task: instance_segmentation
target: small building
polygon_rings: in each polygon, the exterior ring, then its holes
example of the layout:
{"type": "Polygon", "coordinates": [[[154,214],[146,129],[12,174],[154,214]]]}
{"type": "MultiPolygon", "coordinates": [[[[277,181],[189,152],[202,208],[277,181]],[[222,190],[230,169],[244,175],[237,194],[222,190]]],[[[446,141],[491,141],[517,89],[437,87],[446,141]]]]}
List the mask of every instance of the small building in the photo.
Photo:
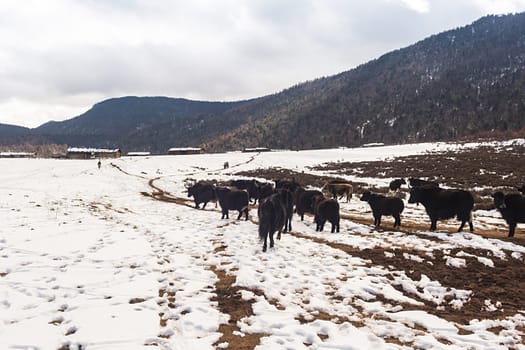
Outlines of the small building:
{"type": "Polygon", "coordinates": [[[87,148],[77,148],[68,148],[66,154],[66,158],[71,159],[85,159],[108,158],[117,158],[121,157],[121,150],[117,148],[118,149],[109,149],[87,148]]]}
{"type": "Polygon", "coordinates": [[[149,152],[129,152],[125,155],[133,157],[136,156],[149,156],[152,154],[149,152]]]}
{"type": "Polygon", "coordinates": [[[37,155],[36,154],[35,152],[0,152],[0,158],[33,158],[37,155]]]}
{"type": "Polygon", "coordinates": [[[262,147],[256,147],[254,148],[245,148],[241,151],[244,152],[268,152],[272,150],[270,148],[262,147]]]}
{"type": "Polygon", "coordinates": [[[199,154],[203,153],[203,152],[202,148],[186,147],[182,147],[184,148],[170,148],[168,151],[168,155],[184,155],[195,154],[199,154]]]}

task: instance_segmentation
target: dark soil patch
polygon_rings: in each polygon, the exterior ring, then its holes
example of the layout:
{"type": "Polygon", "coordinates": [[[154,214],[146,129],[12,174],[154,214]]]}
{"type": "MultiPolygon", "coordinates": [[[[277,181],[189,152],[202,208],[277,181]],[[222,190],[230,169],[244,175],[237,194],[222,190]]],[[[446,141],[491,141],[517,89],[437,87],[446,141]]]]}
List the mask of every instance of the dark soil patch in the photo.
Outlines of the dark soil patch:
{"type": "Polygon", "coordinates": [[[439,152],[401,157],[397,157],[387,161],[329,163],[313,168],[317,170],[330,170],[346,175],[353,175],[365,177],[384,178],[406,178],[410,177],[425,178],[450,187],[467,189],[479,186],[503,188],[511,188],[525,183],[525,162],[523,162],[523,156],[525,149],[523,145],[516,144],[506,147],[490,147],[486,146],[458,151],[439,152]]]}
{"type": "Polygon", "coordinates": [[[170,203],[173,203],[193,208],[195,206],[191,200],[179,197],[174,196],[169,192],[163,190],[155,185],[155,181],[160,178],[155,178],[148,181],[148,185],[153,189],[152,193],[145,192],[141,192],[141,194],[148,197],[152,197],[154,199],[170,203]]]}
{"type": "Polygon", "coordinates": [[[230,318],[227,324],[221,324],[218,331],[223,334],[219,340],[214,345],[216,346],[221,343],[228,342],[228,349],[241,350],[253,349],[260,344],[260,339],[267,334],[253,333],[247,333],[242,337],[233,333],[240,330],[236,323],[243,318],[253,315],[253,311],[252,306],[253,300],[244,300],[241,296],[241,292],[242,288],[234,285],[236,277],[228,274],[223,270],[219,270],[214,265],[209,268],[217,275],[218,279],[215,285],[215,291],[217,295],[212,301],[218,302],[219,310],[223,313],[228,314],[230,318]]]}
{"type": "Polygon", "coordinates": [[[141,303],[146,301],[146,299],[142,298],[133,298],[129,300],[130,305],[131,304],[134,304],[141,303]]]}
{"type": "MultiPolygon", "coordinates": [[[[334,243],[318,238],[308,236],[295,232],[291,232],[294,236],[307,239],[339,249],[353,256],[372,261],[372,265],[387,266],[393,266],[394,270],[404,271],[413,280],[420,280],[422,275],[426,275],[432,280],[438,281],[445,287],[468,290],[472,291],[469,301],[465,303],[461,309],[455,309],[451,305],[444,303],[440,309],[436,309],[436,305],[411,294],[411,297],[424,303],[426,307],[403,305],[407,307],[425,311],[453,322],[461,324],[466,324],[473,319],[485,318],[490,319],[502,318],[522,312],[525,308],[525,303],[522,296],[522,291],[525,286],[525,264],[521,261],[508,257],[504,261],[491,256],[495,266],[490,268],[478,262],[476,258],[463,257],[467,262],[466,267],[456,268],[446,265],[443,252],[437,250],[433,251],[434,258],[432,261],[433,265],[422,263],[416,263],[403,257],[403,253],[413,254],[412,251],[397,249],[392,257],[384,255],[386,250],[392,253],[391,249],[376,248],[372,249],[361,249],[342,244],[334,243]],[[500,301],[501,305],[496,311],[488,311],[485,302],[490,299],[493,304],[500,301]]],[[[488,252],[465,248],[460,250],[479,256],[488,256],[488,252]]],[[[452,250],[449,255],[454,256],[457,251],[452,250]]]]}
{"type": "MultiPolygon", "coordinates": [[[[422,178],[438,182],[444,186],[469,190],[473,193],[475,200],[475,209],[482,209],[489,210],[494,208],[490,194],[497,190],[507,192],[516,191],[515,186],[520,186],[525,183],[525,163],[522,158],[525,153],[525,146],[516,143],[505,147],[490,147],[486,146],[458,151],[436,152],[395,158],[383,161],[348,162],[327,163],[311,168],[315,170],[328,171],[345,176],[351,175],[358,177],[383,178],[407,178],[411,177],[422,178]],[[486,189],[473,189],[486,186],[486,189]]],[[[327,181],[334,180],[340,180],[337,175],[322,177],[293,171],[281,168],[271,168],[237,173],[237,175],[260,177],[270,180],[295,178],[301,185],[320,187],[327,181]]],[[[380,187],[370,186],[363,182],[354,182],[354,193],[361,193],[366,189],[381,193],[388,192],[388,186],[380,187]]],[[[402,192],[409,192],[405,184],[402,192]]]]}
{"type": "MultiPolygon", "coordinates": [[[[508,192],[516,191],[515,187],[525,183],[525,162],[523,162],[524,146],[519,144],[514,144],[504,147],[490,147],[486,146],[458,151],[437,152],[401,157],[396,157],[391,160],[385,161],[357,162],[328,163],[313,168],[317,170],[333,171],[342,175],[349,175],[378,178],[407,178],[411,177],[422,178],[437,182],[446,187],[465,189],[471,191],[475,197],[476,209],[482,209],[489,210],[494,208],[490,194],[497,190],[508,192]],[[474,189],[476,188],[485,187],[485,189],[474,189]]],[[[387,190],[386,188],[374,189],[380,192],[387,190]]]]}

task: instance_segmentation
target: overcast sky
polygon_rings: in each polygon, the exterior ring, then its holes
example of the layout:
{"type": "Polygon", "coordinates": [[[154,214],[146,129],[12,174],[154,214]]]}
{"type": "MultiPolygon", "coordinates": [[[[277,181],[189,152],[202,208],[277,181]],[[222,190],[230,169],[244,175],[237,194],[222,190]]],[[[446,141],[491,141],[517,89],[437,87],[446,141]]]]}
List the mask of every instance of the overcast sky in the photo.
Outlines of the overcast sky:
{"type": "Polygon", "coordinates": [[[108,98],[129,95],[182,97],[192,99],[227,101],[257,97],[276,92],[301,82],[342,72],[395,49],[407,46],[434,34],[468,24],[487,14],[511,13],[525,11],[525,0],[192,0],[0,0],[0,123],[35,127],[47,121],[68,119],[83,113],[94,104],[108,98]]]}

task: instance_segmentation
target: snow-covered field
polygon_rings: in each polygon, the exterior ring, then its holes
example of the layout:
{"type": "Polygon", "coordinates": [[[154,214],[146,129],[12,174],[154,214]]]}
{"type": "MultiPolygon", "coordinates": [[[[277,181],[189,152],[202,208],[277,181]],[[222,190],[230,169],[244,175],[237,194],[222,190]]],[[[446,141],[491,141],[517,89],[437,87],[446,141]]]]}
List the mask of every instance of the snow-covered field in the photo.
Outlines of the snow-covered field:
{"type": "MultiPolygon", "coordinates": [[[[257,233],[257,211],[252,207],[249,221],[221,220],[219,210],[209,203],[205,211],[184,205],[156,200],[148,195],[161,189],[173,197],[185,198],[183,181],[187,178],[229,180],[238,171],[277,167],[320,174],[307,168],[324,162],[376,160],[453,147],[445,144],[421,144],[417,145],[315,151],[136,157],[103,161],[102,168],[97,170],[96,160],[1,159],[0,194],[0,349],[193,349],[236,348],[251,334],[261,335],[256,349],[500,349],[512,348],[524,349],[525,303],[517,307],[521,312],[499,316],[502,306],[499,300],[485,300],[481,316],[462,324],[457,317],[473,298],[473,290],[420,274],[416,278],[411,268],[403,269],[393,263],[382,264],[377,256],[366,257],[367,249],[378,249],[386,262],[398,256],[408,264],[427,268],[443,264],[458,278],[472,264],[489,272],[502,261],[523,265],[525,248],[507,240],[491,239],[468,233],[452,234],[446,231],[411,233],[382,231],[348,220],[342,220],[340,233],[316,232],[309,216],[302,222],[294,217],[292,234],[285,234],[268,253],[262,253],[257,233]],[[221,306],[226,302],[218,297],[218,282],[225,274],[234,278],[231,286],[240,289],[238,297],[251,305],[251,313],[233,324],[233,334],[225,339],[218,326],[229,324],[230,314],[221,306]],[[446,316],[448,310],[454,310],[456,318],[446,316]],[[222,170],[224,161],[229,161],[230,169],[222,170]],[[495,317],[485,317],[492,310],[495,317]]],[[[497,212],[488,211],[477,214],[475,225],[500,228],[503,238],[506,228],[497,212]]],[[[371,216],[367,204],[354,197],[350,203],[341,203],[343,211],[362,212],[364,217],[371,216]]],[[[403,217],[423,223],[428,221],[421,208],[409,204],[403,217]]],[[[388,180],[365,179],[381,183],[388,180]]],[[[385,218],[387,228],[392,222],[385,218]]]]}

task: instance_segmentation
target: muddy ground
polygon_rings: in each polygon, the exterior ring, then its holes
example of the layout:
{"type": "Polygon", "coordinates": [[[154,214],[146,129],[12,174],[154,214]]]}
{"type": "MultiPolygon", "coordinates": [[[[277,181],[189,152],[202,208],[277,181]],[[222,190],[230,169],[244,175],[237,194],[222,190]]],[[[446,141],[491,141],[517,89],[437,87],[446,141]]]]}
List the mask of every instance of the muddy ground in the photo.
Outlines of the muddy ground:
{"type": "MultiPolygon", "coordinates": [[[[460,310],[447,305],[439,307],[414,295],[409,296],[424,303],[424,307],[416,307],[455,323],[462,334],[470,333],[465,327],[474,319],[485,319],[500,320],[524,312],[525,308],[522,292],[525,288],[525,266],[523,258],[516,259],[508,251],[505,258],[498,258],[490,252],[479,249],[461,249],[474,256],[486,257],[494,261],[494,267],[487,267],[473,257],[466,257],[467,263],[465,267],[458,268],[447,265],[442,251],[434,250],[431,257],[411,250],[398,247],[366,249],[362,250],[343,244],[339,244],[293,231],[290,235],[342,250],[348,254],[370,260],[370,266],[388,266],[390,270],[405,271],[407,275],[418,281],[423,274],[447,287],[472,291],[470,299],[460,310]],[[406,258],[405,254],[418,255],[432,264],[415,263],[406,258]],[[486,300],[499,303],[496,309],[487,307],[486,300]]],[[[314,169],[330,172],[331,176],[319,176],[278,168],[259,169],[249,172],[239,172],[233,175],[263,178],[270,180],[293,178],[304,186],[321,187],[326,181],[340,179],[348,175],[367,178],[398,178],[419,177],[439,182],[443,186],[472,190],[475,196],[477,209],[493,209],[490,195],[494,190],[515,191],[515,187],[525,184],[525,166],[523,162],[524,146],[514,145],[500,149],[485,147],[457,152],[435,153],[397,158],[386,161],[362,162],[351,163],[345,162],[323,164],[314,169]]],[[[221,331],[224,335],[221,341],[228,341],[230,349],[252,349],[260,343],[261,333],[243,338],[235,336],[236,321],[252,313],[251,303],[240,299],[240,288],[234,285],[235,277],[225,274],[218,266],[211,269],[217,274],[217,299],[220,309],[231,316],[231,323],[221,326],[221,331]]],[[[506,238],[506,227],[499,230],[476,230],[477,234],[487,237],[494,237],[525,246],[525,234],[518,233],[514,239],[506,238]]],[[[153,179],[150,184],[154,190],[151,197],[182,205],[194,205],[186,198],[177,198],[155,186],[153,179]]],[[[432,241],[437,239],[418,233],[429,229],[426,223],[405,221],[400,230],[432,241]]],[[[354,186],[357,196],[367,188],[378,192],[387,192],[389,188],[369,186],[366,182],[354,181],[354,186]]],[[[341,218],[372,226],[373,222],[371,217],[346,213],[341,218]]],[[[317,319],[330,319],[340,322],[350,321],[357,327],[365,325],[329,315],[320,314],[312,316],[317,319]]],[[[378,294],[377,300],[387,304],[393,302],[378,294]]],[[[386,339],[384,341],[411,346],[396,339],[386,339]]],[[[506,330],[501,327],[494,327],[491,331],[497,334],[506,330]]],[[[312,315],[307,319],[298,318],[299,322],[310,322],[312,315]]],[[[406,310],[415,309],[410,305],[402,305],[406,310]]],[[[408,189],[406,185],[401,194],[406,196],[408,189]]],[[[385,232],[379,228],[379,234],[388,234],[389,228],[385,232]]],[[[446,227],[450,234],[454,234],[454,229],[446,227]]],[[[374,316],[363,313],[363,319],[374,316]]],[[[218,249],[216,254],[224,254],[223,249],[218,249]]],[[[256,224],[257,218],[249,217],[256,224]]],[[[251,290],[259,295],[262,291],[251,290]]],[[[446,252],[452,255],[456,252],[446,252]]]]}
{"type": "MultiPolygon", "coordinates": [[[[302,185],[320,187],[327,181],[341,179],[349,175],[364,178],[380,178],[384,179],[418,177],[438,182],[443,186],[470,190],[475,196],[475,209],[494,209],[490,194],[497,190],[508,192],[517,192],[515,187],[525,184],[525,147],[517,144],[503,148],[483,147],[456,152],[434,153],[396,158],[386,161],[326,163],[312,169],[331,173],[333,176],[319,176],[278,168],[260,169],[250,172],[240,172],[234,175],[264,178],[269,180],[284,179],[294,179],[302,185]]],[[[459,269],[447,265],[443,259],[443,252],[434,250],[432,264],[415,264],[402,256],[406,253],[414,254],[414,251],[396,249],[385,256],[387,249],[379,248],[361,250],[340,244],[336,244],[320,239],[315,239],[319,244],[326,244],[344,251],[349,254],[371,260],[373,265],[387,266],[404,271],[413,278],[417,280],[424,274],[448,287],[473,291],[471,298],[467,304],[459,310],[450,307],[436,308],[431,304],[422,300],[425,304],[425,311],[461,325],[468,325],[472,319],[500,319],[522,312],[525,308],[522,292],[525,287],[525,265],[523,260],[515,259],[509,255],[504,259],[497,259],[490,252],[472,249],[471,254],[489,257],[495,261],[494,268],[489,268],[470,257],[466,267],[459,269]],[[485,304],[486,300],[499,301],[502,305],[495,311],[489,311],[485,304]]],[[[506,227],[499,230],[475,230],[478,234],[525,245],[525,233],[512,239],[506,238],[506,227]]],[[[354,191],[358,196],[366,189],[382,193],[388,192],[388,187],[369,186],[366,182],[353,181],[354,191]]],[[[405,222],[401,231],[417,235],[419,231],[428,230],[428,224],[405,222]]],[[[362,216],[347,214],[343,218],[372,226],[374,220],[362,216]]],[[[401,196],[407,197],[409,191],[406,185],[401,191],[401,196]]],[[[313,239],[298,233],[291,233],[302,238],[313,239]]],[[[494,332],[502,331],[498,327],[494,332]]]]}

